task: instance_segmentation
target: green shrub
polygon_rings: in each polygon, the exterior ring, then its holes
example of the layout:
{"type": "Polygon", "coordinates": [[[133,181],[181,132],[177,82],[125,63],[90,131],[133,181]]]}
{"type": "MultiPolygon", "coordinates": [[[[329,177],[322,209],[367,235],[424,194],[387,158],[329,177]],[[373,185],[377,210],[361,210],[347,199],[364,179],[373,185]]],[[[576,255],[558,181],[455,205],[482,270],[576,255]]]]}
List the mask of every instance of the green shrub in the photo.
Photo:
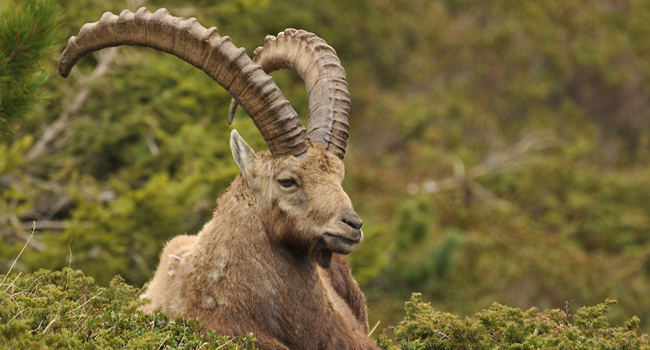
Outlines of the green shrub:
{"type": "MultiPolygon", "coordinates": [[[[65,268],[61,271],[41,270],[33,274],[0,275],[0,348],[104,348],[255,349],[253,335],[231,339],[201,327],[195,319],[170,319],[160,311],[150,315],[135,311],[144,301],[139,300],[140,289],[127,284],[117,275],[107,287],[101,287],[79,270],[65,268]]],[[[536,307],[526,311],[494,303],[491,307],[466,318],[435,310],[429,303],[423,302],[421,294],[415,292],[405,304],[405,317],[397,326],[388,328],[393,333],[391,338],[384,330],[378,342],[385,349],[644,349],[650,349],[650,336],[639,333],[640,320],[635,316],[618,328],[609,324],[607,314],[617,302],[610,300],[595,306],[580,308],[573,314],[563,310],[551,309],[541,312],[536,307]]]]}
{"type": "Polygon", "coordinates": [[[81,271],[65,268],[61,271],[40,270],[30,275],[0,275],[0,326],[0,348],[22,349],[63,348],[122,348],[145,349],[163,348],[186,349],[254,349],[254,336],[250,334],[244,338],[231,339],[202,328],[195,319],[169,319],[164,313],[145,314],[135,310],[143,302],[138,299],[140,289],[127,284],[117,275],[106,288],[96,285],[93,278],[85,276],[81,271]]]}
{"type": "Polygon", "coordinates": [[[617,301],[610,300],[594,306],[580,308],[574,315],[558,309],[551,309],[541,312],[536,307],[525,311],[495,303],[489,308],[463,319],[453,314],[437,311],[428,303],[423,302],[420,294],[414,293],[409,301],[405,303],[406,317],[396,326],[391,328],[394,334],[393,340],[384,333],[380,338],[380,345],[386,349],[573,349],[650,349],[650,337],[646,334],[638,334],[640,320],[635,316],[619,328],[608,324],[606,315],[617,301]]]}

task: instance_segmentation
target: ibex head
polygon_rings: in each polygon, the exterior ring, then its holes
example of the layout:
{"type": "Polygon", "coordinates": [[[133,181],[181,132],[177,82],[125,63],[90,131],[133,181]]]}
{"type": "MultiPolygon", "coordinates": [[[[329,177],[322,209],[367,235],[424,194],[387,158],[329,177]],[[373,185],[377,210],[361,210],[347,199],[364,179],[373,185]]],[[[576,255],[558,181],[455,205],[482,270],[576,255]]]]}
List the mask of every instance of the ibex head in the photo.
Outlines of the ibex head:
{"type": "Polygon", "coordinates": [[[304,155],[275,157],[267,152],[255,153],[237,133],[233,130],[230,141],[234,159],[238,165],[255,201],[255,208],[270,238],[295,250],[315,253],[320,264],[326,265],[332,252],[346,254],[350,252],[353,246],[361,241],[363,237],[361,229],[362,221],[352,208],[352,203],[342,187],[344,172],[343,162],[318,143],[308,146],[304,155]]]}
{"type": "Polygon", "coordinates": [[[227,36],[221,37],[215,28],[206,29],[193,18],[187,19],[171,16],[164,8],[152,13],[141,7],[136,13],[126,10],[118,16],[106,12],[98,22],[88,23],[81,28],[79,35],[70,39],[60,61],[59,72],[65,78],[79,59],[90,52],[111,46],[126,44],[150,47],[173,54],[201,69],[230,92],[233,97],[228,120],[232,120],[237,103],[241,104],[253,120],[269,147],[269,151],[256,154],[234,130],[231,139],[233,155],[252,194],[258,214],[271,239],[302,251],[313,252],[322,257],[321,264],[326,264],[332,252],[349,253],[354,245],[362,240],[361,220],[352,208],[350,200],[341,187],[345,169],[342,162],[349,130],[350,100],[344,71],[334,49],[316,35],[301,30],[287,29],[276,36],[267,36],[264,46],[255,50],[255,58],[251,61],[243,48],[236,48],[227,36]],[[309,96],[309,124],[307,130],[300,124],[297,114],[267,73],[280,68],[295,69],[305,82],[309,96]]]}

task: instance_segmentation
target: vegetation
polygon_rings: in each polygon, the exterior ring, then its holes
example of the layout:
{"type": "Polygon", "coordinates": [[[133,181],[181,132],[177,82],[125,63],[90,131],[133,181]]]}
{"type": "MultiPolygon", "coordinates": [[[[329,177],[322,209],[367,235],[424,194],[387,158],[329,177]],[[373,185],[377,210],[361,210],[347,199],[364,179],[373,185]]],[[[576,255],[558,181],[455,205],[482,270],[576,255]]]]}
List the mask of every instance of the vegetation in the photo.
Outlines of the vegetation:
{"type": "MultiPolygon", "coordinates": [[[[368,298],[371,325],[381,320],[380,328],[399,322],[402,307],[413,291],[438,310],[459,315],[458,322],[442,313],[419,313],[458,324],[466,314],[475,322],[495,302],[526,310],[531,307],[563,309],[566,315],[578,315],[577,305],[596,305],[606,299],[619,300],[607,315],[614,325],[638,316],[640,332],[650,331],[650,3],[640,0],[591,1],[551,0],[537,2],[438,0],[357,1],[224,0],[218,2],[154,0],[145,4],[149,8],[167,7],[175,15],[195,17],[206,26],[215,25],[251,54],[267,34],[289,27],[304,28],[319,34],[335,47],[347,71],[353,104],[350,144],[346,155],[346,189],[363,220],[366,239],[350,257],[354,274],[368,298]]],[[[0,65],[7,63],[14,41],[2,33],[16,26],[8,18],[23,18],[21,28],[35,28],[32,44],[19,59],[30,69],[9,79],[14,70],[0,71],[0,91],[32,91],[42,97],[2,100],[6,132],[0,137],[0,272],[8,271],[34,224],[37,232],[13,271],[80,268],[102,287],[119,273],[129,285],[142,286],[152,275],[165,240],[182,233],[196,233],[210,216],[216,199],[237,173],[227,142],[230,128],[225,121],[230,96],[201,72],[174,57],[142,48],[121,47],[84,59],[66,81],[55,74],[58,54],[84,22],[97,21],[104,11],[135,10],[140,4],[104,0],[46,0],[0,2],[0,65]],[[45,44],[58,37],[54,51],[45,44]]],[[[272,75],[300,114],[308,114],[304,85],[292,72],[278,72],[272,75]]],[[[258,150],[266,147],[248,117],[240,108],[233,125],[258,150]]],[[[569,320],[576,333],[590,331],[569,320]]]]}
{"type": "Polygon", "coordinates": [[[386,349],[435,349],[646,349],[650,349],[650,337],[646,334],[638,335],[639,319],[634,317],[618,328],[608,323],[606,315],[617,302],[610,300],[595,306],[579,308],[574,315],[564,310],[552,309],[541,312],[535,307],[525,311],[495,303],[488,308],[466,318],[460,318],[455,315],[438,311],[422,301],[420,294],[415,293],[405,305],[406,317],[395,327],[391,327],[394,334],[394,340],[385,336],[380,339],[380,344],[386,349]]]}
{"type": "Polygon", "coordinates": [[[47,78],[46,70],[42,66],[43,60],[59,40],[58,22],[60,18],[60,10],[55,1],[25,0],[16,12],[6,9],[0,13],[0,44],[0,90],[0,135],[6,135],[16,128],[14,124],[25,116],[33,102],[38,97],[37,89],[44,84],[47,78]]]}
{"type": "Polygon", "coordinates": [[[97,286],[93,279],[84,275],[81,271],[65,268],[55,272],[41,270],[31,275],[0,276],[3,283],[0,288],[0,348],[20,349],[37,348],[118,348],[141,349],[165,348],[180,349],[255,349],[253,335],[232,339],[201,328],[196,320],[179,319],[171,320],[163,313],[145,314],[135,309],[144,302],[137,298],[140,290],[125,283],[118,275],[105,287],[97,286]]]}
{"type": "MultiPolygon", "coordinates": [[[[126,284],[118,275],[105,287],[98,286],[91,277],[87,277],[81,271],[65,268],[61,271],[41,270],[29,275],[0,275],[0,343],[7,348],[101,348],[254,349],[254,335],[232,339],[201,328],[196,320],[179,318],[171,321],[162,311],[149,315],[135,310],[145,301],[138,299],[141,289],[126,284]]],[[[582,307],[573,314],[566,310],[552,309],[541,312],[536,308],[524,311],[495,303],[488,308],[466,318],[435,310],[416,293],[405,304],[406,317],[379,337],[379,344],[386,349],[576,349],[650,349],[650,336],[638,333],[640,319],[633,317],[622,326],[610,326],[606,316],[617,302],[610,300],[592,307],[582,307]]]]}

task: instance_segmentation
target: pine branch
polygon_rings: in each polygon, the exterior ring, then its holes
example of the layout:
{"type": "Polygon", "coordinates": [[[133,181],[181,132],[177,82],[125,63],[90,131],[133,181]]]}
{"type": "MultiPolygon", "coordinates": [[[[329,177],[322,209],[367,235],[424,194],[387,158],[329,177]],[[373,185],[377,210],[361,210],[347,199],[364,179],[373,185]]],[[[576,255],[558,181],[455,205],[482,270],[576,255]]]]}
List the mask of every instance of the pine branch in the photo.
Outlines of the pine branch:
{"type": "Polygon", "coordinates": [[[18,10],[13,9],[0,14],[0,133],[9,134],[15,127],[15,122],[21,118],[38,100],[37,90],[47,80],[47,75],[41,67],[41,63],[58,41],[57,39],[61,10],[54,0],[25,0],[18,10]]]}

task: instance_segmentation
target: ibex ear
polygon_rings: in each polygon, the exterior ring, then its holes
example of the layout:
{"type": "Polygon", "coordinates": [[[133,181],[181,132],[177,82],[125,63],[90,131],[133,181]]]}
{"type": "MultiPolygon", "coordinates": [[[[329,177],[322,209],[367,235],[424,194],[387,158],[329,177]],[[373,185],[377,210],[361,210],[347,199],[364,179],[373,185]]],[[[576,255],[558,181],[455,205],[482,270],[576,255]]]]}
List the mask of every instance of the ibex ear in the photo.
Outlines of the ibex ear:
{"type": "Polygon", "coordinates": [[[243,175],[247,178],[250,176],[250,167],[252,162],[255,157],[255,152],[245,141],[239,134],[236,130],[231,131],[230,145],[233,157],[243,175]]]}

